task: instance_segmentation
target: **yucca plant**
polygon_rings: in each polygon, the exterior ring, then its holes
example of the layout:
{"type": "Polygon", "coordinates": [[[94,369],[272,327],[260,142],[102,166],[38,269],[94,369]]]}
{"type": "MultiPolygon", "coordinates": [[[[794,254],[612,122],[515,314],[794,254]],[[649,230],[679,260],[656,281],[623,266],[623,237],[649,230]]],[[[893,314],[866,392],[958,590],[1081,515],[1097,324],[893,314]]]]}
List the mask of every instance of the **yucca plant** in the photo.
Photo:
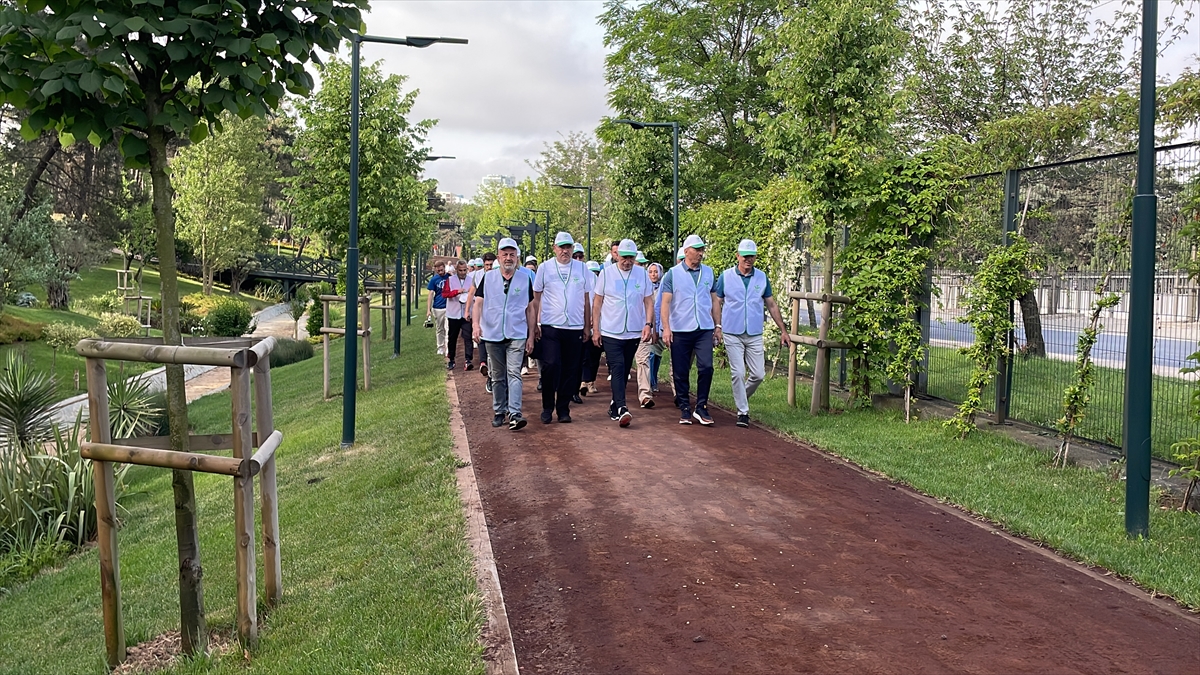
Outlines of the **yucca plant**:
{"type": "Polygon", "coordinates": [[[126,379],[116,379],[108,383],[109,417],[111,436],[113,440],[151,435],[157,433],[162,411],[159,397],[150,390],[150,382],[148,378],[133,377],[126,379]]]}
{"type": "Polygon", "coordinates": [[[53,431],[53,408],[57,398],[56,386],[52,377],[41,371],[35,370],[26,360],[13,352],[9,352],[3,370],[0,374],[0,437],[11,439],[21,445],[35,443],[48,439],[53,431]]]}

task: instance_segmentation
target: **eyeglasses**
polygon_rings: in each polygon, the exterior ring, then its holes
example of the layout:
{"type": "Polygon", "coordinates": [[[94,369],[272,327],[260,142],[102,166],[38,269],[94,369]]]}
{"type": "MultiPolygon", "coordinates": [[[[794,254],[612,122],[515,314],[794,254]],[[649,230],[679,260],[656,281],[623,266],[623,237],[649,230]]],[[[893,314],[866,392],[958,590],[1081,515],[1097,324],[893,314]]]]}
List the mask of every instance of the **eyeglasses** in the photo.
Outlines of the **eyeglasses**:
{"type": "Polygon", "coordinates": [[[624,255],[620,256],[622,260],[634,260],[636,256],[630,255],[624,255]]]}

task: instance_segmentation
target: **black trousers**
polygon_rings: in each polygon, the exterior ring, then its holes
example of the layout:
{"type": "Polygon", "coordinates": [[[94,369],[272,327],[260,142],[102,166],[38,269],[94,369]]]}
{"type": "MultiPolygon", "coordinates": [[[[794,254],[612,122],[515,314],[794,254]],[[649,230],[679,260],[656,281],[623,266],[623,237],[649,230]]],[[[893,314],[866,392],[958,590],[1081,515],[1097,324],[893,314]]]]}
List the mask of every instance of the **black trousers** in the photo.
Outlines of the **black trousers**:
{"type": "Polygon", "coordinates": [[[542,324],[540,346],[540,372],[542,387],[542,411],[555,410],[560,416],[568,414],[572,395],[577,395],[581,384],[583,339],[583,329],[573,330],[561,329],[542,324]]]}
{"type": "Polygon", "coordinates": [[[670,348],[672,373],[675,392],[675,406],[681,408],[690,407],[689,390],[690,369],[694,357],[697,367],[696,409],[705,408],[708,400],[714,371],[713,364],[713,330],[700,329],[686,332],[674,332],[670,348]]]}
{"type": "Polygon", "coordinates": [[[640,338],[625,339],[625,340],[603,336],[602,343],[611,377],[612,402],[610,408],[614,412],[622,407],[626,407],[626,397],[630,368],[635,366],[634,359],[640,342],[640,338]]]}
{"type": "Polygon", "coordinates": [[[461,334],[464,347],[464,355],[466,363],[470,363],[473,358],[473,350],[472,327],[471,323],[461,319],[450,318],[448,321],[448,328],[447,353],[449,362],[454,362],[457,350],[457,343],[461,334]]]}
{"type": "Polygon", "coordinates": [[[590,339],[584,343],[581,356],[582,366],[581,382],[594,382],[597,376],[600,360],[602,353],[602,348],[597,346],[590,339]]]}

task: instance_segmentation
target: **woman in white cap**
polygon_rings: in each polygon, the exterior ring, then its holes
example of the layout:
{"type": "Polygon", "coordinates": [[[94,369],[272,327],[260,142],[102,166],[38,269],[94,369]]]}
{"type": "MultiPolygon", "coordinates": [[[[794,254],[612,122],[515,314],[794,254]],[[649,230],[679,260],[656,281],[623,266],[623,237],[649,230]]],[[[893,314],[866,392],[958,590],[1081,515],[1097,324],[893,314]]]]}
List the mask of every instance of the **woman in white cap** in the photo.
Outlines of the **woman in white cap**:
{"type": "Polygon", "coordinates": [[[500,269],[491,271],[484,275],[477,287],[472,315],[477,317],[473,327],[475,340],[482,342],[489,353],[490,379],[492,385],[494,418],[491,426],[500,427],[507,419],[510,430],[517,431],[527,424],[522,414],[522,383],[520,372],[522,360],[533,349],[536,314],[531,276],[518,269],[519,249],[513,238],[502,238],[498,244],[500,269]]]}
{"type": "MultiPolygon", "coordinates": [[[[656,356],[661,356],[664,350],[657,337],[661,329],[661,320],[652,313],[651,321],[655,323],[650,341],[639,344],[635,357],[637,365],[638,398],[642,408],[654,408],[653,394],[657,392],[657,367],[655,362],[656,356]]],[[[648,278],[651,284],[655,300],[654,307],[658,306],[660,296],[659,291],[663,269],[659,263],[651,263],[646,267],[648,278]]]]}
{"type": "Polygon", "coordinates": [[[663,328],[662,339],[665,346],[670,349],[676,406],[681,410],[680,424],[691,424],[694,419],[704,426],[710,426],[714,423],[707,407],[713,373],[713,344],[720,336],[714,304],[713,284],[715,280],[713,270],[701,262],[706,243],[697,235],[692,233],[684,241],[684,261],[672,268],[662,283],[662,304],[660,314],[663,328]],[[693,358],[696,362],[698,375],[695,408],[691,408],[689,375],[693,358]]]}
{"type": "Polygon", "coordinates": [[[571,259],[578,261],[586,267],[586,253],[583,245],[578,242],[573,243],[571,259]]]}
{"type": "Polygon", "coordinates": [[[588,303],[596,279],[582,263],[571,259],[573,239],[570,233],[560,231],[555,238],[554,258],[543,263],[538,268],[533,285],[540,329],[540,365],[542,403],[541,422],[548,425],[556,412],[560,423],[571,423],[570,406],[573,397],[577,397],[581,382],[583,341],[590,338],[591,309],[588,303]]]}
{"type": "Polygon", "coordinates": [[[653,333],[653,324],[650,319],[653,303],[653,289],[645,270],[634,265],[637,254],[636,244],[631,239],[624,239],[618,245],[619,260],[616,264],[605,267],[596,281],[592,311],[593,327],[593,343],[603,347],[611,377],[612,399],[610,403],[610,419],[617,421],[621,427],[628,427],[633,417],[626,406],[626,393],[629,373],[639,344],[650,340],[653,333]]]}
{"type": "Polygon", "coordinates": [[[738,245],[737,264],[721,273],[714,284],[715,308],[721,319],[717,326],[718,334],[722,336],[730,364],[733,397],[737,408],[737,427],[749,427],[749,400],[765,377],[765,361],[763,340],[764,314],[768,311],[781,332],[781,342],[785,347],[791,343],[779,308],[773,296],[771,284],[765,273],[754,267],[758,250],[754,241],[744,238],[738,245]]]}

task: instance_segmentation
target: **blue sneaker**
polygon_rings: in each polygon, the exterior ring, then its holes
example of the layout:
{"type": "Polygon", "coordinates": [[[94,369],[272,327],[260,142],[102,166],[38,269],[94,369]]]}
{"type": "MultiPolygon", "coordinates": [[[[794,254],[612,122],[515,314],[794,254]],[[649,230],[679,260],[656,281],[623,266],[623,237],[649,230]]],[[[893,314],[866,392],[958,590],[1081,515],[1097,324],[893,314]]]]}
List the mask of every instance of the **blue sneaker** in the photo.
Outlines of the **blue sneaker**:
{"type": "Polygon", "coordinates": [[[689,408],[685,406],[680,408],[681,412],[681,417],[679,421],[680,425],[692,425],[692,417],[691,412],[689,408]]]}
{"type": "Polygon", "coordinates": [[[715,423],[705,407],[697,407],[691,416],[694,418],[703,426],[710,426],[715,423]]]}

